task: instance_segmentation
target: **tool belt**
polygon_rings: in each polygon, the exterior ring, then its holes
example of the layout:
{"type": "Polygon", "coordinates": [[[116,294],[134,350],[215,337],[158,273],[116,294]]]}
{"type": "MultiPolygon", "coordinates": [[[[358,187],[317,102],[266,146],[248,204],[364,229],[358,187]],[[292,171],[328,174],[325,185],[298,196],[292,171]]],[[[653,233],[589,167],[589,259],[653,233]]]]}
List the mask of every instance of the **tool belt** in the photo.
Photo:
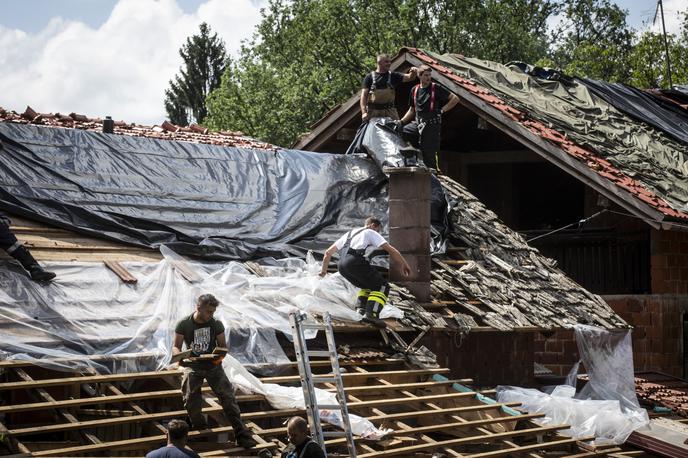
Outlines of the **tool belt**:
{"type": "Polygon", "coordinates": [[[441,113],[433,113],[431,114],[416,116],[416,120],[419,125],[421,124],[426,125],[441,124],[442,118],[441,113]]]}
{"type": "Polygon", "coordinates": [[[366,106],[370,109],[380,110],[395,108],[395,104],[393,102],[387,103],[377,103],[369,102],[366,106]]]}

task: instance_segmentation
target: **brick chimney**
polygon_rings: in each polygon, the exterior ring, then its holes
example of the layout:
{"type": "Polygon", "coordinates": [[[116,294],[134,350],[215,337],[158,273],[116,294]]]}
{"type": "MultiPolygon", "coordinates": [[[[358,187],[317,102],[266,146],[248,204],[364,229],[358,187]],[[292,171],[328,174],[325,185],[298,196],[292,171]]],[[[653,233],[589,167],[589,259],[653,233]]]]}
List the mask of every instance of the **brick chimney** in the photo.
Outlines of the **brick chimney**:
{"type": "Polygon", "coordinates": [[[409,289],[419,302],[430,302],[430,270],[431,262],[430,251],[431,229],[431,175],[427,169],[414,167],[396,167],[383,170],[389,175],[389,185],[388,189],[389,201],[388,214],[390,243],[400,251],[411,267],[412,273],[409,279],[404,278],[395,262],[391,262],[390,269],[390,280],[395,283],[403,285],[409,289]]]}

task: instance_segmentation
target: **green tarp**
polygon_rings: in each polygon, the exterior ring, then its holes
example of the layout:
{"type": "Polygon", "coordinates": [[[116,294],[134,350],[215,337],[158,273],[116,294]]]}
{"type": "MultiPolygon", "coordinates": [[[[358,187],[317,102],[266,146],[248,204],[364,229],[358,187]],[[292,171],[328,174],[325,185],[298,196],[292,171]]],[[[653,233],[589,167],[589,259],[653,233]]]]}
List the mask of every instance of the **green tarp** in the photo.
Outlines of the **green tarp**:
{"type": "Polygon", "coordinates": [[[562,133],[579,145],[593,151],[610,162],[620,170],[639,181],[678,211],[688,211],[688,152],[686,146],[651,126],[629,117],[589,91],[587,87],[577,82],[570,84],[536,78],[498,63],[463,57],[453,54],[441,55],[423,51],[460,76],[470,79],[487,88],[513,106],[527,113],[533,118],[562,133]]]}

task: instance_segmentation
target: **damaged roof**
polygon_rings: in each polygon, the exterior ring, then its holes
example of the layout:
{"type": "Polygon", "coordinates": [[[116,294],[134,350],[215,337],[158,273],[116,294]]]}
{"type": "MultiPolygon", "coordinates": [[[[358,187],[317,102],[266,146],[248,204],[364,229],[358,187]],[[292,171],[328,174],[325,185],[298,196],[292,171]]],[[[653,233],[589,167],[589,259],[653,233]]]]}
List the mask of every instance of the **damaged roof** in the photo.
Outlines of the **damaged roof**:
{"type": "MultiPolygon", "coordinates": [[[[686,145],[664,132],[629,116],[596,95],[580,81],[566,83],[539,79],[501,64],[452,54],[441,55],[415,48],[403,48],[393,62],[392,68],[411,65],[428,65],[434,70],[433,77],[460,97],[461,103],[522,144],[571,174],[655,227],[660,227],[662,221],[681,220],[688,218],[688,161],[686,145]]],[[[358,94],[330,112],[316,124],[315,129],[296,144],[296,148],[315,150],[323,142],[322,137],[336,135],[337,126],[335,121],[344,116],[353,118],[352,112],[358,113],[358,94]]]]}
{"type": "MultiPolygon", "coordinates": [[[[276,146],[244,136],[241,132],[221,131],[211,131],[207,128],[194,124],[187,127],[175,125],[168,121],[164,121],[161,125],[149,126],[121,121],[114,121],[113,134],[164,140],[172,140],[231,147],[249,148],[273,150],[279,149],[276,146]]],[[[27,124],[50,127],[74,129],[96,132],[102,132],[104,119],[100,118],[93,118],[73,112],[69,114],[53,113],[39,113],[28,105],[24,112],[9,111],[0,107],[0,122],[27,124]]]]}
{"type": "MultiPolygon", "coordinates": [[[[405,290],[395,287],[391,294],[392,301],[407,313],[400,323],[404,327],[428,327],[462,331],[483,329],[510,330],[525,330],[567,328],[577,323],[593,324],[606,328],[627,327],[626,323],[601,299],[581,287],[556,268],[555,263],[527,244],[522,237],[507,227],[489,210],[461,185],[446,177],[441,177],[441,182],[450,199],[452,207],[450,214],[454,224],[447,255],[433,258],[432,283],[433,301],[420,304],[405,290]]],[[[43,212],[37,220],[48,224],[31,229],[29,219],[36,219],[31,205],[14,212],[28,218],[15,221],[15,230],[40,259],[58,261],[73,260],[160,260],[159,256],[151,256],[150,245],[137,244],[128,249],[118,241],[127,243],[129,239],[114,237],[120,232],[130,235],[139,231],[141,215],[125,219],[112,212],[122,212],[123,204],[132,205],[128,197],[103,216],[110,218],[117,215],[116,225],[109,223],[102,228],[93,226],[91,214],[69,213],[80,216],[76,225],[49,208],[38,208],[43,212]],[[89,235],[95,239],[83,239],[69,230],[89,235]],[[115,242],[97,242],[104,237],[115,242]],[[62,229],[55,228],[51,215],[62,229]]],[[[330,155],[334,159],[349,160],[342,169],[358,174],[352,181],[356,196],[363,190],[357,183],[365,183],[374,169],[364,159],[330,155]],[[352,159],[356,161],[357,167],[350,167],[352,159]]],[[[45,137],[55,142],[55,136],[44,134],[45,127],[40,125],[33,130],[4,129],[18,141],[42,145],[40,139],[45,137]]],[[[108,193],[123,191],[123,196],[139,189],[139,180],[133,181],[130,169],[124,176],[133,190],[117,189],[121,175],[108,169],[107,184],[108,193]]],[[[165,215],[178,229],[184,220],[171,212],[183,203],[188,208],[191,204],[176,198],[165,204],[165,215]]],[[[378,187],[370,187],[366,192],[364,217],[380,205],[378,187]]],[[[209,228],[202,228],[203,235],[210,243],[202,242],[199,247],[206,251],[211,243],[224,250],[225,245],[218,245],[223,237],[209,228]]],[[[326,247],[342,230],[328,226],[319,237],[326,247]]],[[[249,188],[262,182],[252,181],[242,188],[254,206],[257,198],[249,188]]],[[[170,198],[169,193],[156,187],[151,191],[157,202],[170,198]]],[[[160,238],[164,227],[158,221],[146,239],[160,238]]],[[[67,137],[70,145],[91,145],[92,139],[67,137]]],[[[238,219],[232,229],[239,234],[253,229],[238,219]]],[[[80,196],[80,211],[87,207],[78,189],[65,185],[65,191],[80,196]]],[[[31,182],[32,193],[41,178],[27,175],[26,182],[31,182]]],[[[44,195],[39,199],[30,194],[22,197],[22,202],[44,201],[44,195]]],[[[313,225],[313,212],[322,212],[315,207],[303,216],[313,225]]],[[[310,153],[307,163],[312,164],[314,160],[311,156],[324,160],[326,155],[310,153]]],[[[355,226],[360,219],[345,219],[341,224],[355,226]]],[[[156,156],[170,152],[160,143],[156,156]]],[[[95,211],[102,211],[103,198],[99,196],[95,211]]],[[[333,193],[317,191],[316,200],[333,193]]],[[[198,231],[198,222],[192,220],[188,227],[198,231]]],[[[294,161],[299,152],[290,151],[290,160],[294,161]]],[[[193,167],[196,161],[184,163],[184,167],[193,167]]],[[[343,174],[338,176],[340,195],[343,174]]],[[[72,194],[63,194],[61,198],[72,199],[72,194]]],[[[98,136],[98,145],[108,139],[98,136]]],[[[308,229],[299,225],[299,229],[305,235],[308,229]]],[[[71,183],[79,177],[68,175],[71,183]]],[[[103,223],[101,213],[97,213],[99,223],[103,223]]],[[[94,161],[82,158],[84,165],[94,161]]],[[[130,149],[137,144],[125,143],[130,149]]],[[[269,162],[268,167],[281,168],[269,162]]],[[[120,144],[115,142],[111,146],[116,149],[120,144]]],[[[207,157],[211,152],[202,150],[207,157]]],[[[66,208],[63,202],[58,209],[66,208]]],[[[236,245],[232,238],[227,242],[236,245]]]]}

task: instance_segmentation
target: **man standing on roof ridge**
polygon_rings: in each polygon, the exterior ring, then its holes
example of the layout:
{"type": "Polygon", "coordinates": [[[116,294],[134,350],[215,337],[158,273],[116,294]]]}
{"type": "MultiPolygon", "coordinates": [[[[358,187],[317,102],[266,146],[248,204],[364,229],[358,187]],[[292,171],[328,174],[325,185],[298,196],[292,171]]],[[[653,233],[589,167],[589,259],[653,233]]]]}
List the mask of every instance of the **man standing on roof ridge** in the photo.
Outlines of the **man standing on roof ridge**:
{"type": "MultiPolygon", "coordinates": [[[[251,433],[245,426],[241,419],[241,413],[235,397],[233,387],[221,365],[221,359],[195,361],[191,358],[182,360],[179,364],[185,368],[182,380],[182,392],[184,404],[194,428],[198,430],[207,429],[207,424],[202,412],[202,387],[205,379],[217,397],[225,414],[233,428],[236,442],[240,446],[247,449],[253,448],[256,444],[251,433]]],[[[191,352],[193,357],[210,354],[218,347],[227,348],[224,326],[221,321],[215,319],[214,314],[220,302],[211,294],[203,294],[197,299],[196,310],[190,315],[179,321],[176,326],[172,352],[174,356],[181,352],[184,343],[191,352]]]]}
{"type": "Polygon", "coordinates": [[[389,290],[389,283],[385,280],[377,269],[373,267],[365,257],[366,248],[371,247],[387,251],[392,259],[401,265],[403,276],[410,277],[411,269],[407,262],[397,249],[388,243],[379,233],[381,226],[380,220],[371,216],[365,220],[364,227],[352,230],[343,235],[332,245],[326,250],[322,265],[320,276],[324,277],[327,273],[329,262],[333,254],[339,251],[340,255],[338,266],[340,274],[355,286],[361,288],[358,294],[356,308],[358,313],[364,316],[363,320],[381,328],[387,327],[384,321],[380,319],[380,313],[387,301],[389,290]]]}
{"type": "Polygon", "coordinates": [[[423,65],[418,68],[420,83],[413,87],[410,95],[408,111],[400,121],[403,126],[404,137],[410,139],[413,144],[419,147],[422,153],[424,163],[428,168],[437,169],[437,157],[441,143],[441,126],[442,114],[452,109],[459,102],[459,98],[444,87],[432,81],[432,70],[428,65],[423,65]]]}
{"type": "Polygon", "coordinates": [[[402,82],[409,82],[417,78],[415,67],[411,67],[408,73],[404,74],[390,71],[391,59],[388,54],[379,54],[377,57],[377,66],[376,70],[366,75],[362,84],[362,90],[360,100],[360,107],[362,115],[362,121],[365,122],[374,117],[388,117],[398,121],[399,115],[395,106],[396,94],[396,87],[402,82]]]}
{"type": "Polygon", "coordinates": [[[31,279],[37,282],[45,282],[50,281],[55,278],[56,274],[43,269],[33,257],[29,251],[22,243],[18,241],[16,237],[10,228],[11,222],[3,213],[0,213],[0,248],[4,250],[9,255],[16,259],[30,275],[31,279]]]}

